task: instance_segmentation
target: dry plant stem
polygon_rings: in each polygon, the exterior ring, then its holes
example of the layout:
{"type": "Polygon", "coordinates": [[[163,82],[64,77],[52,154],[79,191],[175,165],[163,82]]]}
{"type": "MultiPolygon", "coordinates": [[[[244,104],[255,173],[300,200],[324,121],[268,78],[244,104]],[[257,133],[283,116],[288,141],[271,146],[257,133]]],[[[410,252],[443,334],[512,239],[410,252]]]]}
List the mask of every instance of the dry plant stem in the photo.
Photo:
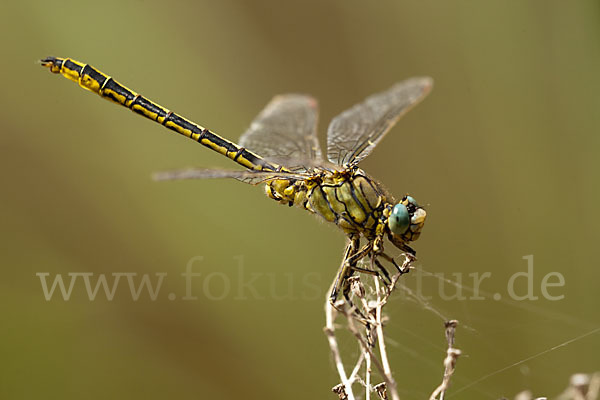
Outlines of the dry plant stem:
{"type": "MultiPolygon", "coordinates": [[[[332,305],[328,298],[325,305],[326,317],[326,326],[325,330],[341,382],[343,382],[332,389],[341,400],[356,400],[351,386],[357,382],[365,387],[365,400],[372,400],[371,390],[375,391],[381,400],[400,400],[387,355],[383,327],[383,309],[394,289],[401,275],[409,270],[413,259],[407,258],[399,269],[399,273],[394,275],[389,284],[382,285],[380,276],[373,276],[373,284],[368,292],[361,281],[361,275],[348,277],[349,292],[353,300],[343,301],[332,305]],[[338,312],[346,317],[348,331],[356,338],[361,350],[350,377],[346,375],[335,332],[336,328],[335,322],[338,312]],[[384,382],[372,387],[372,365],[383,378],[384,382]],[[360,378],[360,372],[364,362],[364,380],[360,378]],[[379,357],[373,353],[376,345],[379,349],[379,357]]],[[[446,356],[444,360],[444,375],[441,383],[430,396],[430,400],[444,400],[445,394],[449,387],[455,368],[457,360],[461,353],[454,345],[455,331],[458,321],[453,320],[445,322],[445,331],[448,347],[446,356]]]]}
{"type": "Polygon", "coordinates": [[[399,400],[396,383],[393,378],[387,354],[383,329],[383,325],[382,310],[392,292],[396,286],[397,282],[404,272],[402,271],[408,271],[414,258],[406,258],[400,269],[401,272],[394,275],[391,283],[388,288],[380,286],[379,278],[373,277],[375,289],[377,297],[374,312],[376,324],[375,325],[376,333],[383,372],[382,375],[384,378],[387,385],[383,394],[380,393],[380,397],[387,399],[387,391],[391,394],[393,400],[399,400]],[[383,296],[381,295],[383,290],[383,296]]]}
{"type": "Polygon", "coordinates": [[[455,370],[456,362],[461,353],[459,349],[454,348],[454,343],[455,331],[458,321],[454,320],[450,320],[445,323],[446,331],[445,330],[448,346],[446,359],[444,359],[444,375],[441,383],[433,392],[430,397],[430,400],[437,400],[435,399],[443,400],[446,392],[449,387],[451,378],[455,370]]]}
{"type": "Polygon", "coordinates": [[[362,275],[349,277],[347,283],[354,301],[354,307],[350,307],[345,303],[332,305],[328,298],[325,305],[326,317],[326,325],[325,330],[336,367],[341,383],[332,389],[340,399],[355,400],[352,388],[353,383],[359,383],[365,387],[365,400],[371,400],[373,396],[370,391],[375,391],[380,399],[387,400],[400,400],[387,355],[383,330],[383,309],[397,282],[401,275],[410,269],[412,258],[407,258],[400,269],[399,273],[394,275],[389,284],[383,285],[378,276],[373,276],[374,285],[370,289],[368,294],[360,279],[362,275]],[[337,341],[335,319],[341,312],[346,318],[347,330],[354,335],[361,349],[360,354],[349,377],[346,373],[337,341]],[[385,381],[372,387],[372,366],[385,381]],[[379,356],[374,354],[375,346],[379,346],[379,356]],[[364,364],[364,381],[360,375],[364,364]]]}
{"type": "MultiPolygon", "coordinates": [[[[382,310],[383,306],[387,303],[387,295],[382,299],[380,295],[380,287],[378,279],[375,276],[374,280],[377,296],[377,303],[375,311],[376,325],[377,336],[379,348],[380,355],[385,375],[389,376],[394,383],[394,389],[395,387],[395,382],[393,380],[389,363],[387,355],[384,337],[383,333],[382,310]]],[[[400,274],[396,274],[393,279],[391,287],[394,288],[397,281],[401,275],[400,274]]]]}
{"type": "Polygon", "coordinates": [[[587,396],[587,400],[595,400],[599,398],[600,392],[600,372],[596,372],[591,376],[590,383],[588,389],[587,396]]]}
{"type": "Polygon", "coordinates": [[[383,366],[374,354],[372,350],[356,327],[354,319],[352,315],[347,315],[348,321],[348,326],[349,330],[353,333],[356,338],[361,346],[362,351],[366,353],[364,357],[370,357],[373,364],[384,379],[388,387],[388,390],[391,394],[393,400],[399,400],[399,396],[397,395],[395,387],[395,383],[391,377],[385,373],[383,366]]]}
{"type": "Polygon", "coordinates": [[[343,395],[337,392],[341,399],[355,400],[355,398],[352,389],[352,382],[347,378],[335,336],[335,328],[334,323],[336,311],[330,302],[328,297],[325,302],[326,320],[326,326],[325,331],[338,373],[339,376],[342,382],[344,392],[343,395]]]}
{"type": "MultiPolygon", "coordinates": [[[[370,321],[370,325],[365,326],[366,336],[369,337],[376,335],[380,344],[380,352],[383,350],[385,365],[376,357],[372,351],[372,344],[365,341],[364,337],[358,329],[356,325],[356,316],[350,312],[346,313],[349,330],[353,333],[361,346],[362,351],[365,355],[365,359],[374,365],[384,380],[387,386],[387,390],[393,400],[399,400],[399,396],[396,389],[396,384],[392,377],[391,372],[385,351],[385,345],[381,346],[381,344],[384,340],[383,329],[383,325],[381,319],[381,309],[385,304],[390,293],[393,287],[389,288],[383,299],[381,297],[381,290],[378,281],[379,278],[374,277],[376,284],[376,299],[375,308],[370,307],[365,297],[365,290],[358,278],[351,281],[353,292],[360,300],[366,315],[371,315],[375,314],[375,320],[370,321]],[[379,314],[379,320],[376,318],[379,314]]],[[[370,383],[370,367],[367,371],[366,380],[370,383]]],[[[367,385],[367,393],[371,390],[370,385],[367,385]]]]}
{"type": "Polygon", "coordinates": [[[365,354],[361,352],[361,353],[349,378],[350,383],[355,381],[358,380],[358,374],[365,358],[365,354]]]}
{"type": "MultiPolygon", "coordinates": [[[[383,376],[387,378],[386,382],[388,386],[386,391],[384,391],[385,399],[387,399],[387,391],[389,390],[392,396],[392,399],[399,399],[396,383],[392,376],[391,368],[388,360],[383,329],[383,324],[382,313],[383,307],[387,302],[389,297],[396,286],[397,282],[403,273],[398,273],[393,276],[390,286],[385,293],[386,288],[380,286],[379,279],[374,276],[374,281],[377,297],[377,302],[375,307],[376,331],[380,355],[383,371],[383,376]],[[383,298],[381,295],[382,291],[384,292],[383,298]]],[[[412,258],[407,258],[403,263],[400,270],[403,271],[408,271],[413,260],[412,258]]],[[[380,397],[384,398],[381,393],[380,397]]]]}
{"type": "Polygon", "coordinates": [[[366,388],[365,395],[365,400],[370,400],[371,398],[371,393],[370,389],[371,385],[371,358],[369,354],[368,353],[365,357],[365,384],[366,388]]]}

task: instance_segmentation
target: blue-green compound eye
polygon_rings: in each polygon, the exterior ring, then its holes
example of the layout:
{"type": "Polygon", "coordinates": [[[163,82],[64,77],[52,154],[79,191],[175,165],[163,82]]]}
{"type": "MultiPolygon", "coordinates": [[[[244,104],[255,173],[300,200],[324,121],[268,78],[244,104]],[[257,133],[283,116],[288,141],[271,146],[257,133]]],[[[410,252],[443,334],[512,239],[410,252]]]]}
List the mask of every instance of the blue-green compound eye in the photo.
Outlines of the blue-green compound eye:
{"type": "Polygon", "coordinates": [[[408,210],[406,206],[398,202],[394,207],[390,216],[388,220],[388,225],[390,229],[393,233],[397,235],[401,235],[405,233],[408,229],[410,225],[410,216],[408,210]]]}

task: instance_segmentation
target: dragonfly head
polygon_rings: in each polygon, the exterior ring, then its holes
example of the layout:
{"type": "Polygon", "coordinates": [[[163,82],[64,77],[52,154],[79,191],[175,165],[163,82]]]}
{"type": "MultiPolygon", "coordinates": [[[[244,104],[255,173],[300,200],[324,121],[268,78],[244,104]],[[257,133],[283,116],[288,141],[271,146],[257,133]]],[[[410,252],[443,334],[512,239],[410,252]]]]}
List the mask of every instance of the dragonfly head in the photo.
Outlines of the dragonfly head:
{"type": "Polygon", "coordinates": [[[426,211],[421,207],[417,203],[411,196],[405,196],[402,200],[392,207],[391,212],[388,218],[388,227],[391,234],[390,238],[394,244],[399,243],[405,243],[418,239],[426,218],[426,211]]]}

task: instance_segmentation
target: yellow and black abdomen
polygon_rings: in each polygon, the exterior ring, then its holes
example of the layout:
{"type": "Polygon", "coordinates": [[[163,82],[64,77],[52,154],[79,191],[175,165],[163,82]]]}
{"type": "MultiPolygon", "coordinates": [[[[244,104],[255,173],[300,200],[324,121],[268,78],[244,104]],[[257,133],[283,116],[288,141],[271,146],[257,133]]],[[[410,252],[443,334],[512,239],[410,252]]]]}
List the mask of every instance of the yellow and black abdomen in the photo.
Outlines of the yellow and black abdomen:
{"type": "Polygon", "coordinates": [[[49,68],[51,72],[59,74],[77,83],[82,87],[95,93],[106,99],[128,108],[136,113],[156,122],[213,150],[231,159],[246,168],[257,171],[274,171],[278,166],[268,162],[252,152],[177,114],[155,103],[121,84],[109,76],[89,65],[69,58],[48,57],[42,61],[42,65],[49,68]]]}

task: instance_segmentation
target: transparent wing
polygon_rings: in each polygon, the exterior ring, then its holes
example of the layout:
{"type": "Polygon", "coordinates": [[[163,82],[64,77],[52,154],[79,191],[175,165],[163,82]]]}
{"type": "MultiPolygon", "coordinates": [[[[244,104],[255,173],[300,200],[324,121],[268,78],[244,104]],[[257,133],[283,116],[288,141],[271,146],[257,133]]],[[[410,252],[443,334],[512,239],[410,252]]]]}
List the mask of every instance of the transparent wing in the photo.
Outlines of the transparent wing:
{"type": "Polygon", "coordinates": [[[304,179],[308,177],[308,174],[297,173],[275,172],[270,172],[244,171],[212,169],[203,169],[189,168],[180,170],[164,171],[153,174],[153,179],[158,181],[171,180],[200,179],[208,179],[231,178],[250,184],[255,185],[277,179],[304,179]]]}
{"type": "Polygon", "coordinates": [[[327,141],[327,156],[329,161],[343,166],[350,164],[356,164],[369,155],[374,148],[401,116],[424,98],[432,88],[433,80],[427,77],[407,79],[396,84],[386,91],[370,96],[363,102],[352,107],[334,118],[328,128],[327,141]]]}
{"type": "Polygon", "coordinates": [[[293,94],[275,96],[252,123],[248,129],[241,137],[238,144],[265,158],[289,159],[287,158],[319,160],[323,159],[316,135],[318,115],[317,102],[314,98],[305,95],[293,94]]]}
{"type": "Polygon", "coordinates": [[[345,169],[338,165],[322,160],[316,160],[305,158],[265,158],[265,161],[279,165],[285,165],[285,172],[307,174],[311,176],[317,171],[341,171],[345,169]]]}

